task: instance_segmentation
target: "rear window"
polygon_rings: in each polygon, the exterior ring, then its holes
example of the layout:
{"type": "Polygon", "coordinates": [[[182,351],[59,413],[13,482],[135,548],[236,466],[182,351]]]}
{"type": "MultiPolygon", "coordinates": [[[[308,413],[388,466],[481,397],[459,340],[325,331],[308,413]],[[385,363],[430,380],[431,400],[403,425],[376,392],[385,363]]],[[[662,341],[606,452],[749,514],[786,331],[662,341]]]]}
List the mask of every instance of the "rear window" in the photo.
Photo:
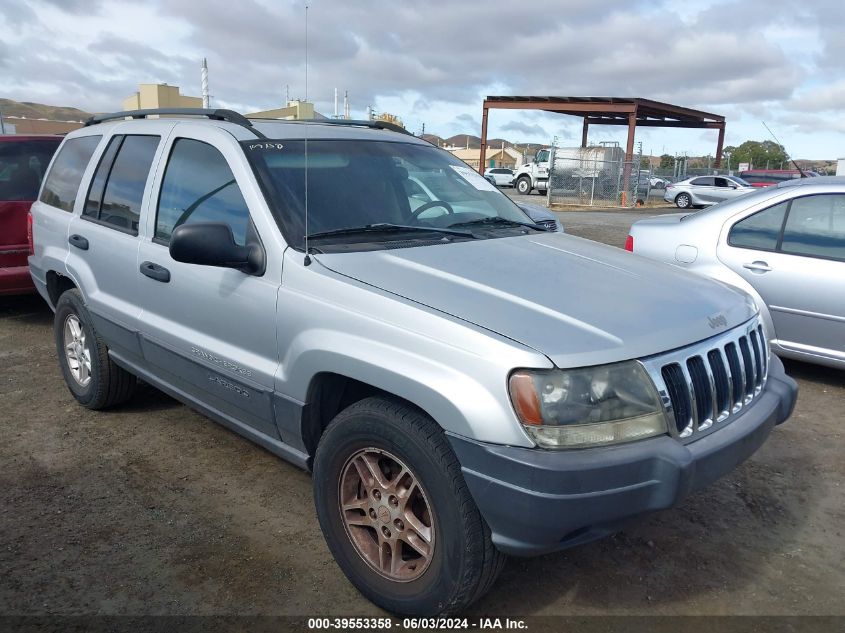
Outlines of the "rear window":
{"type": "Polygon", "coordinates": [[[100,135],[79,137],[67,140],[62,147],[48,175],[40,198],[41,202],[72,213],[76,196],[85,170],[89,161],[101,139],[100,135]]]}
{"type": "Polygon", "coordinates": [[[37,198],[40,185],[45,171],[61,139],[56,139],[8,141],[0,143],[0,200],[7,201],[32,201],[37,198]]]}

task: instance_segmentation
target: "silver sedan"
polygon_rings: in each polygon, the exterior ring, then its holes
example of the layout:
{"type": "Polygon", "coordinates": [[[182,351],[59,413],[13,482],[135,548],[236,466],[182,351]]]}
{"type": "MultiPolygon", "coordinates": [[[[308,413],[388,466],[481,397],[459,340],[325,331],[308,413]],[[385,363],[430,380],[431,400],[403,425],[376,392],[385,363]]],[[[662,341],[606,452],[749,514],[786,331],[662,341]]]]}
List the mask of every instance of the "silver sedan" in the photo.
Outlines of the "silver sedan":
{"type": "Polygon", "coordinates": [[[760,306],[772,350],[780,355],[845,369],[845,177],[819,177],[784,182],[696,213],[663,215],[636,222],[631,229],[625,249],[640,255],[670,263],[740,288],[751,294],[760,306]]]}
{"type": "Polygon", "coordinates": [[[674,183],[665,186],[664,200],[675,204],[679,208],[685,209],[697,206],[708,206],[726,200],[738,197],[754,191],[754,187],[740,178],[733,176],[698,176],[674,183]]]}

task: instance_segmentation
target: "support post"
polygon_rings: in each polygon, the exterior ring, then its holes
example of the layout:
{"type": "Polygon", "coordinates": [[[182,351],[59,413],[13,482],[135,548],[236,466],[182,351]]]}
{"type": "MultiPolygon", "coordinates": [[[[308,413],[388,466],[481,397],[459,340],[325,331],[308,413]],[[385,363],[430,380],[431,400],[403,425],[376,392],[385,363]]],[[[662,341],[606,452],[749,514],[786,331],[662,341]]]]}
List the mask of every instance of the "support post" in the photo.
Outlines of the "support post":
{"type": "Polygon", "coordinates": [[[486,157],[487,141],[488,108],[486,104],[483,108],[480,150],[480,157],[478,170],[481,175],[484,175],[486,157]]]}
{"type": "Polygon", "coordinates": [[[627,197],[630,183],[631,171],[633,156],[637,114],[635,108],[628,116],[628,131],[625,158],[625,163],[623,166],[623,183],[621,197],[621,202],[622,206],[627,206],[627,197]]]}
{"type": "Polygon", "coordinates": [[[718,129],[718,136],[716,154],[714,164],[714,169],[719,169],[721,166],[722,157],[724,141],[725,127],[725,123],[726,122],[722,121],[718,129]]]}
{"type": "Polygon", "coordinates": [[[588,133],[589,123],[586,115],[583,120],[582,134],[581,147],[586,149],[588,140],[588,133]]]}

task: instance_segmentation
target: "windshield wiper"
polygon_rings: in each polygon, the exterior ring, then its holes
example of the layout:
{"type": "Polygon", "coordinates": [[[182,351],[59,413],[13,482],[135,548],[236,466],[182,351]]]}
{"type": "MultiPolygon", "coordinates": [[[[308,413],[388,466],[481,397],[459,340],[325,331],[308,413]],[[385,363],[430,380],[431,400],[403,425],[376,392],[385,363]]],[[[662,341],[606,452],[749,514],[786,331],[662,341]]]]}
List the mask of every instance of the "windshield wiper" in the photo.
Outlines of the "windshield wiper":
{"type": "Polygon", "coordinates": [[[447,228],[443,228],[408,225],[404,225],[389,223],[376,223],[358,227],[342,228],[308,234],[308,239],[318,239],[327,237],[373,233],[387,233],[416,232],[437,233],[450,235],[454,235],[466,238],[475,239],[475,235],[468,231],[464,231],[447,228]]]}
{"type": "Polygon", "coordinates": [[[503,226],[518,226],[525,227],[540,231],[547,232],[549,229],[541,225],[533,223],[528,223],[512,220],[498,216],[493,216],[450,224],[449,227],[468,226],[500,225],[503,226]]]}

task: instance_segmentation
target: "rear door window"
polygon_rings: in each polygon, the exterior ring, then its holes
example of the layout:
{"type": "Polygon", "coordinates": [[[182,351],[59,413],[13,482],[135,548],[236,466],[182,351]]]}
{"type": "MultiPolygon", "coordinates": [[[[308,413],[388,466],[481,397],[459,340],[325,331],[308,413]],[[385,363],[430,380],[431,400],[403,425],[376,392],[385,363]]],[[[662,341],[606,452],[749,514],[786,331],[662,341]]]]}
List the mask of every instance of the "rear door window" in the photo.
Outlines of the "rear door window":
{"type": "Polygon", "coordinates": [[[817,195],[793,199],[785,225],[781,249],[785,253],[830,259],[845,260],[845,195],[817,195]]]}
{"type": "Polygon", "coordinates": [[[102,137],[99,135],[79,137],[67,140],[61,148],[49,172],[41,194],[40,201],[46,204],[72,213],[74,204],[85,169],[102,137]]]}
{"type": "Polygon", "coordinates": [[[137,236],[142,201],[145,188],[155,154],[161,137],[149,135],[127,135],[113,137],[104,153],[90,186],[83,216],[137,236]]]}
{"type": "Polygon", "coordinates": [[[736,247],[757,250],[773,251],[777,249],[784,218],[789,202],[784,202],[751,215],[738,222],[731,227],[728,238],[729,245],[736,247]]]}
{"type": "Polygon", "coordinates": [[[238,245],[245,245],[250,223],[249,210],[226,159],[217,149],[206,143],[192,139],[180,138],[174,143],[161,186],[154,238],[161,243],[168,243],[174,229],[183,224],[201,222],[220,222],[228,224],[238,245]]]}

